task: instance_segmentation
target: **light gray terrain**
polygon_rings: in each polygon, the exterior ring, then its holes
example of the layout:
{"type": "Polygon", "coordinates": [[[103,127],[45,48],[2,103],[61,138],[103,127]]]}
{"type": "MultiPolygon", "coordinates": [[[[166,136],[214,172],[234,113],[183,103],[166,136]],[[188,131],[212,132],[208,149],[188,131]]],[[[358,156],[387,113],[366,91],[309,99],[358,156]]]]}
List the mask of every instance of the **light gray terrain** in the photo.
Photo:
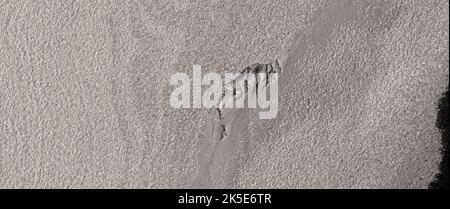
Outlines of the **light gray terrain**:
{"type": "Polygon", "coordinates": [[[449,3],[445,0],[391,0],[268,0],[250,1],[228,0],[192,1],[183,0],[137,1],[104,1],[80,0],[50,1],[0,0],[0,188],[426,188],[438,171],[440,160],[441,135],[435,125],[438,100],[448,84],[448,61],[449,3]],[[224,111],[223,130],[212,122],[216,116],[207,109],[177,109],[170,106],[169,101],[172,90],[169,79],[174,73],[183,72],[192,75],[192,65],[201,65],[204,72],[237,72],[255,63],[269,63],[276,59],[281,63],[279,107],[277,119],[260,120],[253,109],[232,109],[224,111]],[[226,138],[214,135],[226,131],[226,138]]]}

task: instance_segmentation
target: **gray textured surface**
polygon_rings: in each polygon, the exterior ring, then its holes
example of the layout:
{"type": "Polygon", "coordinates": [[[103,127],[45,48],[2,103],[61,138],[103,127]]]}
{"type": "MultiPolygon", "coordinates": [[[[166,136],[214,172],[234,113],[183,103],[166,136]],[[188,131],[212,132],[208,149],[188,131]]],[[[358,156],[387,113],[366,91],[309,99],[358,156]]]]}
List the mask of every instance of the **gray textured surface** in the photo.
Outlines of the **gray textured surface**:
{"type": "Polygon", "coordinates": [[[437,101],[448,82],[448,1],[441,0],[405,1],[309,1],[197,1],[0,1],[0,188],[185,188],[196,187],[261,188],[425,188],[437,172],[439,161],[440,136],[435,126],[437,101]],[[246,109],[229,113],[231,130],[229,139],[212,146],[211,138],[208,134],[208,113],[204,110],[180,110],[171,108],[169,102],[171,87],[167,79],[175,72],[191,72],[192,64],[200,64],[208,71],[235,71],[257,62],[265,63],[279,57],[283,62],[283,72],[280,82],[280,111],[276,120],[260,121],[246,109]],[[203,154],[208,152],[207,175],[197,175],[203,154]]]}

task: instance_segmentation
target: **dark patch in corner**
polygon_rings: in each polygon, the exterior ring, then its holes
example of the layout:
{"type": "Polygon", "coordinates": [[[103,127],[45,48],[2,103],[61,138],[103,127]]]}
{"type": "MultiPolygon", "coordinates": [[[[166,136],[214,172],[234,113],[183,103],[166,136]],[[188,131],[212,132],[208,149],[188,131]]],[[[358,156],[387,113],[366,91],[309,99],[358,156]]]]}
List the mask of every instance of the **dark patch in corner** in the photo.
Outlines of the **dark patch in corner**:
{"type": "Polygon", "coordinates": [[[442,160],[440,166],[440,173],[435,176],[433,181],[429,185],[429,189],[449,189],[449,169],[448,165],[449,151],[449,128],[448,130],[449,124],[448,120],[449,116],[449,112],[448,110],[449,104],[448,100],[449,96],[448,87],[447,88],[447,92],[439,100],[438,109],[438,113],[436,125],[440,130],[442,138],[442,147],[441,151],[443,156],[442,155],[442,160]]]}

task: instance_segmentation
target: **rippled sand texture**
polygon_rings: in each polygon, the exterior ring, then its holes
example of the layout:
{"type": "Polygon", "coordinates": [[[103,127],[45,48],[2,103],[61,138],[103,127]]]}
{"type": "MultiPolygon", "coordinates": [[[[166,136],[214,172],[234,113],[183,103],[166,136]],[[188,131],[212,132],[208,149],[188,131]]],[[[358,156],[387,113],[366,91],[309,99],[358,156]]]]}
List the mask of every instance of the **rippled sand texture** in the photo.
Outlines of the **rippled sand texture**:
{"type": "Polygon", "coordinates": [[[0,188],[285,188],[425,188],[437,172],[439,161],[440,135],[435,127],[437,102],[448,82],[448,2],[443,0],[403,1],[316,1],[278,0],[246,1],[223,0],[205,1],[170,0],[162,1],[19,1],[0,1],[0,188]],[[280,78],[280,112],[275,120],[259,120],[253,110],[229,110],[225,118],[227,140],[216,141],[211,127],[214,116],[206,109],[174,109],[168,105],[172,88],[167,80],[176,72],[192,73],[192,64],[202,65],[204,72],[236,72],[255,63],[268,63],[275,59],[281,60],[283,72],[280,78]]]}
{"type": "Polygon", "coordinates": [[[241,183],[242,187],[337,188],[425,188],[438,170],[440,141],[440,134],[435,126],[437,101],[444,91],[448,83],[448,19],[448,4],[443,1],[388,2],[383,1],[330,1],[308,25],[298,31],[287,44],[281,55],[283,62],[283,74],[280,79],[281,91],[280,117],[274,122],[264,122],[251,128],[249,153],[255,153],[250,162],[242,171],[241,183]]]}

